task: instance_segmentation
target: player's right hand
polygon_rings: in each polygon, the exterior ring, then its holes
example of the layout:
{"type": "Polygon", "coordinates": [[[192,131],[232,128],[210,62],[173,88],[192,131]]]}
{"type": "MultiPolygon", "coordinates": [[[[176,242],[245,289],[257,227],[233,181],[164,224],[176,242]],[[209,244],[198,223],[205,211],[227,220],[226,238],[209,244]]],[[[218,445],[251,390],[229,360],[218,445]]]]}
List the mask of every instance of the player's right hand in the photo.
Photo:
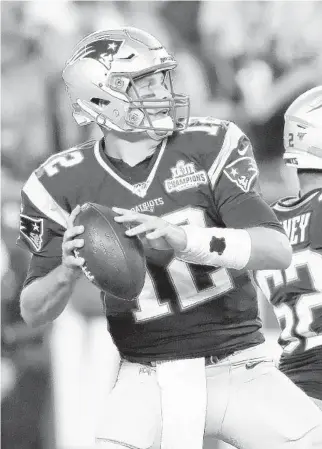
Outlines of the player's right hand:
{"type": "Polygon", "coordinates": [[[84,232],[84,226],[74,226],[74,221],[76,217],[80,211],[80,207],[81,206],[77,205],[70,214],[66,230],[64,234],[62,246],[62,265],[71,270],[76,271],[80,271],[80,269],[85,262],[84,258],[75,256],[75,251],[84,246],[84,239],[77,237],[84,232]]]}

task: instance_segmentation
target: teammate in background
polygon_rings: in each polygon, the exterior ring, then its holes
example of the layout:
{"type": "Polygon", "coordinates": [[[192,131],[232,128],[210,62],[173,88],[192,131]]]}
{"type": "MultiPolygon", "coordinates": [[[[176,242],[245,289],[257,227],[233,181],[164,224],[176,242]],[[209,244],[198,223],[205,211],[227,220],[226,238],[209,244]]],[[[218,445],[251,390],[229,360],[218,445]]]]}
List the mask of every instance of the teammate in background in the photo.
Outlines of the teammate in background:
{"type": "Polygon", "coordinates": [[[282,271],[260,271],[255,274],[258,284],[272,303],[281,328],[279,342],[283,351],[278,368],[300,387],[322,408],[322,86],[318,86],[299,96],[289,107],[285,115],[284,140],[285,151],[284,156],[286,164],[297,168],[300,187],[299,197],[282,199],[272,206],[274,211],[284,227],[293,248],[293,258],[290,267],[282,271]]]}
{"type": "Polygon", "coordinates": [[[99,141],[86,143],[51,157],[31,175],[22,190],[21,230],[19,241],[33,253],[29,271],[21,296],[21,313],[26,322],[34,326],[54,320],[65,309],[84,261],[74,256],[74,250],[83,245],[82,228],[72,225],[80,204],[91,201],[118,209],[117,221],[130,223],[129,235],[140,234],[146,246],[147,272],[145,287],[136,302],[126,303],[101,293],[110,332],[122,358],[118,379],[106,403],[106,409],[97,436],[97,445],[103,449],[160,447],[182,449],[201,449],[204,434],[216,436],[242,449],[308,449],[322,445],[322,414],[309,398],[275,367],[273,362],[266,354],[255,292],[248,269],[285,269],[291,261],[291,247],[282,227],[271,210],[257,192],[257,168],[249,140],[235,124],[210,118],[189,119],[189,97],[174,93],[171,77],[176,61],[153,36],[134,28],[93,33],[80,42],[62,74],[72,102],[74,116],[79,124],[97,123],[105,136],[99,141]]]}

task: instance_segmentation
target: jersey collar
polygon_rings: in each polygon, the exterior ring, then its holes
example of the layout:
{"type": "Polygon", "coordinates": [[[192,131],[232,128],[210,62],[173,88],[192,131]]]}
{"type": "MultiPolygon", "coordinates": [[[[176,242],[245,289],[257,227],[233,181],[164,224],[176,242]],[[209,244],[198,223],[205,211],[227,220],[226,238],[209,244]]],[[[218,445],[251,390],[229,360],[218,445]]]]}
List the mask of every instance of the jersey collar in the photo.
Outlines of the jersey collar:
{"type": "Polygon", "coordinates": [[[108,159],[109,158],[104,158],[103,150],[101,147],[101,141],[97,141],[95,144],[94,151],[95,156],[98,162],[102,167],[106,171],[121,185],[132,193],[142,198],[146,196],[148,190],[154,179],[159,165],[167,144],[167,137],[162,142],[159,151],[157,150],[152,158],[152,168],[146,180],[140,183],[132,184],[125,180],[118,171],[108,159]]]}

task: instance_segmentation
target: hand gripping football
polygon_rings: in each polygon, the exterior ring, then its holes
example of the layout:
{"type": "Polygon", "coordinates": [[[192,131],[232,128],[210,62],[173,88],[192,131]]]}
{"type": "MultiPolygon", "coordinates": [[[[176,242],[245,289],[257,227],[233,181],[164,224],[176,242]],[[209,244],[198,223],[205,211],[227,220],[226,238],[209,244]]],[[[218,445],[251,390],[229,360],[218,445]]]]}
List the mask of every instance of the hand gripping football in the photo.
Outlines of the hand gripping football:
{"type": "Polygon", "coordinates": [[[127,300],[132,300],[138,297],[141,292],[145,282],[146,266],[143,245],[138,237],[128,237],[125,233],[126,229],[123,224],[115,222],[114,218],[117,214],[113,212],[110,208],[97,204],[88,202],[82,205],[81,209],[74,222],[75,226],[84,225],[84,232],[79,238],[84,238],[84,246],[76,251],[75,255],[85,258],[85,262],[82,268],[84,273],[89,280],[102,290],[116,298],[127,300]]]}

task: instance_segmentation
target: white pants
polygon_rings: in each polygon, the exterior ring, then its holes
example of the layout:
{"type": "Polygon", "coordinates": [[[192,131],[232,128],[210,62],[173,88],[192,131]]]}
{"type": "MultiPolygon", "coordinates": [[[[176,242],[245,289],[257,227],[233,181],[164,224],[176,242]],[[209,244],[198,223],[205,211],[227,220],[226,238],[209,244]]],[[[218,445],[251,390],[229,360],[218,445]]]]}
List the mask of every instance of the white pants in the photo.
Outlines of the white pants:
{"type": "MultiPolygon", "coordinates": [[[[216,364],[206,367],[207,393],[207,402],[205,426],[205,436],[213,436],[227,442],[240,449],[322,449],[322,413],[309,397],[276,368],[274,362],[265,356],[262,344],[253,348],[238,352],[216,364]]],[[[106,409],[98,427],[97,436],[98,440],[113,441],[126,446],[140,449],[159,448],[162,429],[162,416],[160,402],[160,391],[157,379],[157,368],[147,367],[136,363],[122,362],[115,386],[106,401],[106,409]]]]}

